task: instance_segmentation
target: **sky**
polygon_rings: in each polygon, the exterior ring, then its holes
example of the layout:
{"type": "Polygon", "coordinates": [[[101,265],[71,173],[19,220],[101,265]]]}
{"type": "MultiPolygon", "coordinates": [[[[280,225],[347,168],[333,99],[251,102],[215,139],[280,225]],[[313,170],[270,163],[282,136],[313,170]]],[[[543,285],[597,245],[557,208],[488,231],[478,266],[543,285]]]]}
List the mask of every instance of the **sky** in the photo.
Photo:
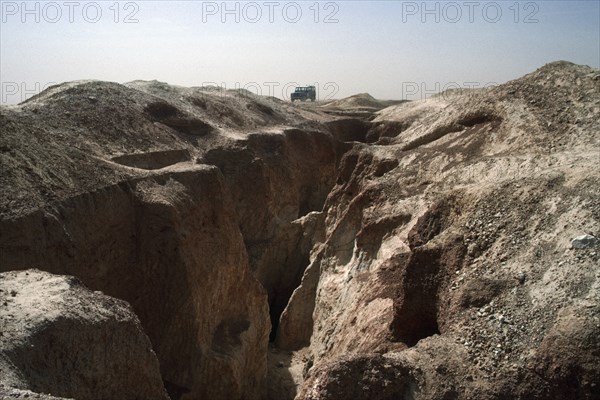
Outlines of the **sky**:
{"type": "Polygon", "coordinates": [[[294,86],[315,85],[321,100],[367,92],[379,99],[420,99],[451,87],[481,87],[502,83],[531,72],[549,62],[560,60],[600,67],[600,1],[267,1],[245,2],[199,1],[1,1],[0,60],[1,104],[17,103],[53,84],[71,80],[95,79],[122,83],[135,80],[156,80],[182,86],[216,85],[229,89],[244,88],[258,94],[287,98],[294,86]]]}

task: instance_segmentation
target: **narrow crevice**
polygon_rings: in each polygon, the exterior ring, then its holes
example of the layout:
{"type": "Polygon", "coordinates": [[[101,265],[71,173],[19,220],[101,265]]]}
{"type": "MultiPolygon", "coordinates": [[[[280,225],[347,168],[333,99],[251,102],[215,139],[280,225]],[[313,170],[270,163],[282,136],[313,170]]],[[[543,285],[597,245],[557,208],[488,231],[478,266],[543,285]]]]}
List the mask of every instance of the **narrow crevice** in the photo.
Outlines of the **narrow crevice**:
{"type": "Polygon", "coordinates": [[[294,290],[300,285],[305,270],[309,264],[308,254],[304,254],[299,262],[291,265],[286,265],[285,270],[296,271],[288,282],[283,281],[272,290],[272,294],[269,294],[269,310],[272,327],[270,334],[270,342],[274,342],[276,338],[278,328],[281,315],[287,306],[294,290]]]}

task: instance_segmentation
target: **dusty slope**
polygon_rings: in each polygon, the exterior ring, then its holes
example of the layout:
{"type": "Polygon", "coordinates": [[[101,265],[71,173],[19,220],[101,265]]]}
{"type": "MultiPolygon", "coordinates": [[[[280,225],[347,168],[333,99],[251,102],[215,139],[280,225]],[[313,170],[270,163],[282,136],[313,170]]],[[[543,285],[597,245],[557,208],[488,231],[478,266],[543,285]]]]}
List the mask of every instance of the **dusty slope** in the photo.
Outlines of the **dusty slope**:
{"type": "Polygon", "coordinates": [[[368,93],[360,93],[349,97],[338,100],[331,101],[322,107],[327,108],[332,108],[351,109],[355,108],[362,109],[368,109],[379,110],[386,107],[381,102],[377,100],[368,93]]]}
{"type": "Polygon", "coordinates": [[[329,196],[322,216],[325,228],[324,241],[313,248],[311,263],[281,319],[278,343],[291,349],[309,343],[310,354],[303,357],[316,365],[299,398],[462,398],[595,398],[600,374],[599,278],[599,248],[570,250],[570,240],[584,232],[599,236],[600,185],[597,167],[600,156],[600,73],[595,69],[556,62],[520,79],[487,91],[443,95],[432,99],[391,107],[379,113],[366,137],[387,124],[391,129],[374,145],[358,146],[343,159],[336,186],[329,196]],[[390,362],[403,373],[394,390],[385,389],[387,380],[361,374],[371,369],[385,376],[390,362]],[[384,353],[392,362],[377,358],[337,359],[371,352],[384,353]]]}
{"type": "Polygon", "coordinates": [[[525,77],[486,91],[447,93],[425,101],[400,104],[375,113],[340,109],[340,119],[319,109],[233,92],[174,87],[156,82],[134,82],[125,86],[100,82],[70,83],[54,88],[19,106],[1,108],[2,137],[0,145],[4,191],[0,198],[0,270],[36,268],[78,276],[90,287],[131,302],[153,344],[171,399],[297,398],[302,399],[596,398],[599,360],[598,247],[571,250],[569,240],[584,233],[599,235],[599,150],[600,76],[597,70],[562,62],[549,65],[525,77]],[[275,343],[267,350],[269,308],[275,343]]]}
{"type": "Polygon", "coordinates": [[[247,134],[274,130],[279,133],[286,126],[310,126],[312,122],[301,116],[305,114],[318,120],[320,116],[310,111],[298,110],[276,101],[235,91],[214,91],[197,88],[174,87],[158,82],[133,82],[125,86],[108,82],[82,81],[62,84],[49,89],[18,106],[2,106],[0,118],[3,129],[1,154],[4,171],[0,182],[6,189],[0,198],[1,212],[8,216],[21,215],[53,201],[88,191],[135,176],[146,176],[147,172],[180,161],[189,161],[206,149],[216,144],[245,138],[247,134]],[[183,150],[178,154],[162,154],[168,150],[183,150]],[[121,167],[121,163],[131,167],[141,166],[142,170],[121,167]],[[111,163],[114,158],[117,164],[111,163]]]}

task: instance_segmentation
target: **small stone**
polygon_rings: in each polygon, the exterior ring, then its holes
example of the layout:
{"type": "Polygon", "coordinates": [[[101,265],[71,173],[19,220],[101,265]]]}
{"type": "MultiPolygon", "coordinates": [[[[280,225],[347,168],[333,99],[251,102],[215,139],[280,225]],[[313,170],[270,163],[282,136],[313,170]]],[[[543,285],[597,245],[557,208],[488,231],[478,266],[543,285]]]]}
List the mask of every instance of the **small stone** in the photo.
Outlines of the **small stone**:
{"type": "Polygon", "coordinates": [[[596,237],[592,236],[593,235],[585,234],[587,235],[582,235],[577,237],[571,241],[571,244],[573,248],[577,249],[581,249],[590,248],[596,245],[598,241],[596,237]]]}
{"type": "Polygon", "coordinates": [[[285,365],[283,361],[279,361],[277,365],[279,368],[283,368],[285,365]]]}

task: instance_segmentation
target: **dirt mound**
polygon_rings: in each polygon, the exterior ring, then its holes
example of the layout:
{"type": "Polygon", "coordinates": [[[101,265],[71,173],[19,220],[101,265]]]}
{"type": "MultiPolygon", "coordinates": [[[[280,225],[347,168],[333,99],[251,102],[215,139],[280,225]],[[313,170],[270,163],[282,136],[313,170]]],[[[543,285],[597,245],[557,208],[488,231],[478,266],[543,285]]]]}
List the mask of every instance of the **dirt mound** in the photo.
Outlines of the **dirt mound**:
{"type": "Polygon", "coordinates": [[[312,129],[319,125],[305,116],[319,116],[315,111],[307,112],[268,98],[232,91],[217,91],[205,88],[182,88],[158,82],[137,81],[124,85],[109,82],[79,81],[54,86],[18,106],[0,107],[0,122],[3,128],[0,151],[3,172],[0,182],[6,189],[0,199],[0,212],[6,216],[14,216],[33,211],[50,201],[55,201],[86,192],[121,181],[126,177],[143,175],[143,171],[116,168],[108,161],[120,158],[135,158],[141,153],[163,152],[173,150],[187,150],[193,159],[208,148],[231,139],[243,138],[251,131],[269,130],[276,126],[280,131],[291,126],[312,129]]]}
{"type": "MultiPolygon", "coordinates": [[[[168,399],[160,376],[158,362],[147,336],[143,332],[139,321],[127,303],[89,290],[74,278],[54,275],[36,270],[0,273],[0,292],[3,305],[0,315],[2,334],[0,338],[0,363],[3,384],[11,389],[13,395],[19,394],[17,389],[49,394],[60,397],[83,399],[104,399],[108,398],[131,399],[168,399]]],[[[22,397],[34,397],[21,392],[22,397]]]]}
{"type": "Polygon", "coordinates": [[[333,109],[331,108],[348,109],[366,109],[379,110],[386,107],[385,102],[377,100],[368,93],[362,93],[354,95],[341,99],[332,101],[323,106],[324,108],[333,109]]]}

